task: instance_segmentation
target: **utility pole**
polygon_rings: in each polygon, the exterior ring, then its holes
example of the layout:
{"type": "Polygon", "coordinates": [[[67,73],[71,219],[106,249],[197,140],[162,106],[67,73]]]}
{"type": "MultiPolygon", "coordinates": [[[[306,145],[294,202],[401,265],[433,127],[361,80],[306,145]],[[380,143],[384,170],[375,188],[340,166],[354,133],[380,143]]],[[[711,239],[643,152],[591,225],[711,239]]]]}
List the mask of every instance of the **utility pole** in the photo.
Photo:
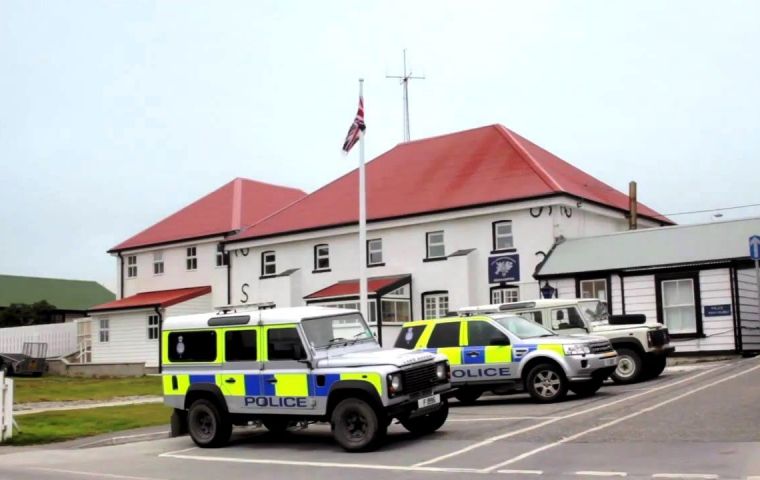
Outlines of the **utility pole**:
{"type": "Polygon", "coordinates": [[[386,78],[400,79],[400,83],[403,87],[403,113],[404,135],[404,142],[410,142],[410,131],[409,108],[408,85],[410,79],[425,79],[425,76],[413,76],[411,70],[407,73],[406,52],[406,48],[403,51],[403,75],[386,75],[386,78]]]}

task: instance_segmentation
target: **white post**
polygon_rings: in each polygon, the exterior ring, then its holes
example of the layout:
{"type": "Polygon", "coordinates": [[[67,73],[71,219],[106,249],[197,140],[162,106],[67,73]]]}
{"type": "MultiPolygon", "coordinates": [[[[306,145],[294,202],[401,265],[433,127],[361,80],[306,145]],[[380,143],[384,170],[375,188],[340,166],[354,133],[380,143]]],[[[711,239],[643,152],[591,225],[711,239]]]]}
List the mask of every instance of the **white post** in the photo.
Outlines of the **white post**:
{"type": "Polygon", "coordinates": [[[758,320],[760,320],[760,262],[759,260],[755,260],[756,281],[756,285],[758,298],[758,320]]]}
{"type": "MultiPolygon", "coordinates": [[[[367,321],[369,320],[367,304],[368,299],[366,275],[366,202],[365,179],[365,159],[364,132],[361,132],[359,142],[359,223],[359,284],[360,310],[363,316],[367,321]]],[[[363,98],[363,79],[359,79],[360,98],[363,98]]]]}
{"type": "Polygon", "coordinates": [[[3,373],[0,371],[0,442],[4,442],[12,437],[13,429],[13,380],[5,378],[3,373]]]}

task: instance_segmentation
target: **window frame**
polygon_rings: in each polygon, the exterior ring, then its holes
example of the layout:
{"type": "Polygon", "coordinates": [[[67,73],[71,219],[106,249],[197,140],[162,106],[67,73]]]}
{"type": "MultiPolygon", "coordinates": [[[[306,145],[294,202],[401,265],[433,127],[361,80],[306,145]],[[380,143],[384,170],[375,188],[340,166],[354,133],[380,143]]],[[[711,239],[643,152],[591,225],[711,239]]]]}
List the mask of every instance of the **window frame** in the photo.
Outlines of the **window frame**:
{"type": "Polygon", "coordinates": [[[153,276],[163,275],[165,271],[165,266],[163,256],[163,250],[153,251],[153,276]]]}
{"type": "Polygon", "coordinates": [[[271,363],[281,363],[276,368],[284,368],[285,365],[291,364],[297,368],[304,368],[303,360],[310,360],[310,351],[307,347],[307,343],[301,333],[299,326],[294,324],[282,324],[284,325],[266,326],[261,330],[261,338],[264,343],[260,343],[264,348],[259,354],[259,358],[264,364],[271,363]],[[302,358],[296,359],[278,359],[272,360],[270,357],[270,350],[269,346],[270,336],[270,332],[286,330],[294,330],[299,341],[303,354],[302,358]]]}
{"type": "Polygon", "coordinates": [[[312,273],[316,273],[329,272],[331,271],[329,247],[329,244],[325,243],[314,245],[313,256],[314,263],[312,273]],[[319,268],[319,260],[326,259],[327,261],[327,266],[319,268]],[[322,255],[318,251],[323,248],[327,248],[327,253],[322,255]]]}
{"type": "Polygon", "coordinates": [[[155,313],[148,315],[147,320],[147,330],[146,334],[149,341],[158,341],[160,336],[160,316],[155,313]],[[152,332],[155,332],[155,336],[151,336],[152,332]],[[155,319],[155,324],[150,323],[155,319]]]}
{"type": "Polygon", "coordinates": [[[127,278],[136,278],[138,274],[137,255],[127,255],[127,278]]]}
{"type": "Polygon", "coordinates": [[[366,245],[366,257],[367,267],[374,267],[385,266],[383,255],[382,244],[382,238],[375,238],[367,240],[366,245]],[[372,262],[372,253],[380,253],[380,262],[372,262]],[[381,248],[373,250],[371,246],[373,242],[379,242],[381,248]]]}
{"type": "Polygon", "coordinates": [[[98,329],[98,335],[99,343],[110,343],[110,318],[100,318],[98,324],[99,328],[98,329]]]}
{"type": "Polygon", "coordinates": [[[699,275],[699,271],[684,271],[678,272],[656,274],[654,279],[655,285],[657,316],[657,321],[665,326],[669,328],[669,332],[671,338],[705,338],[703,322],[701,295],[701,288],[699,275]],[[667,281],[674,281],[677,280],[692,280],[692,291],[694,299],[695,323],[695,332],[689,332],[673,333],[665,322],[664,313],[665,311],[662,284],[667,281]]]}
{"type": "Polygon", "coordinates": [[[494,293],[498,291],[505,290],[509,290],[516,291],[517,295],[517,300],[514,301],[519,303],[520,299],[520,287],[513,285],[500,285],[498,286],[494,286],[490,288],[490,296],[491,304],[511,303],[509,302],[498,302],[494,301],[494,293]]]}
{"type": "Polygon", "coordinates": [[[186,271],[197,271],[198,265],[197,258],[198,260],[197,253],[197,246],[187,246],[186,249],[186,271]]]}
{"type": "Polygon", "coordinates": [[[590,278],[586,279],[579,279],[578,298],[600,300],[607,301],[609,290],[609,283],[606,278],[590,278]],[[592,289],[598,294],[598,290],[595,284],[602,282],[604,283],[605,298],[599,298],[598,296],[588,297],[583,297],[583,285],[588,282],[592,282],[592,289]]]}
{"type": "Polygon", "coordinates": [[[430,324],[430,332],[428,336],[426,348],[453,348],[462,347],[462,327],[464,322],[460,319],[451,321],[434,323],[430,324]],[[447,328],[452,325],[456,326],[456,340],[453,345],[448,345],[434,346],[432,343],[433,337],[438,329],[442,331],[445,327],[447,328]]]}
{"type": "Polygon", "coordinates": [[[276,269],[276,252],[273,250],[268,250],[261,253],[261,273],[260,278],[269,278],[277,276],[276,269]],[[273,273],[267,274],[265,269],[269,266],[273,266],[273,273]],[[273,257],[273,262],[266,262],[266,256],[271,254],[273,257]]]}
{"type": "Polygon", "coordinates": [[[466,324],[464,327],[467,331],[466,337],[467,341],[465,346],[475,347],[484,346],[482,347],[491,346],[510,346],[512,343],[508,335],[504,332],[498,328],[492,323],[486,320],[478,319],[466,320],[466,324]],[[506,343],[495,344],[491,342],[487,344],[477,343],[473,343],[471,337],[471,333],[470,327],[477,324],[482,324],[486,325],[491,328],[501,336],[506,339],[506,343]]]}
{"type": "MultiPolygon", "coordinates": [[[[440,290],[436,291],[423,292],[421,295],[421,311],[423,319],[428,319],[445,318],[449,310],[450,302],[449,292],[446,290],[440,290]],[[444,312],[442,316],[429,317],[427,316],[426,299],[431,298],[439,298],[444,296],[446,297],[446,312],[444,312]]],[[[440,299],[436,303],[436,314],[440,313],[440,299]]]]}
{"type": "MultiPolygon", "coordinates": [[[[575,277],[575,298],[581,298],[581,282],[591,280],[604,280],[606,283],[606,290],[607,292],[606,299],[602,299],[594,298],[597,300],[601,300],[607,303],[608,312],[611,316],[613,314],[612,293],[612,278],[611,274],[591,273],[593,274],[585,274],[575,277]]],[[[621,300],[624,293],[621,289],[621,300]]],[[[622,286],[622,280],[623,276],[620,276],[622,286]]]]}
{"type": "Polygon", "coordinates": [[[224,251],[224,244],[220,242],[217,245],[215,257],[216,263],[216,267],[223,268],[229,266],[229,252],[224,251]]]}
{"type": "MultiPolygon", "coordinates": [[[[514,225],[512,220],[501,220],[492,222],[492,253],[512,252],[516,251],[514,244],[514,225]],[[511,240],[511,246],[503,248],[498,248],[498,243],[499,235],[497,234],[498,226],[502,224],[508,224],[510,227],[510,232],[509,237],[511,240]]],[[[506,235],[502,235],[502,237],[506,237],[506,235]]]]}
{"type": "Polygon", "coordinates": [[[249,364],[252,363],[261,363],[261,355],[262,351],[261,346],[261,329],[257,326],[254,327],[248,326],[249,327],[225,329],[222,339],[225,348],[224,353],[224,358],[221,360],[225,363],[238,363],[236,364],[245,363],[249,364]],[[255,350],[255,359],[228,359],[228,352],[231,351],[228,338],[232,334],[243,334],[246,332],[253,332],[255,336],[254,348],[255,350]]]}
{"type": "Polygon", "coordinates": [[[446,253],[445,242],[445,234],[444,230],[435,230],[437,231],[426,232],[425,236],[426,240],[426,249],[425,253],[426,255],[423,261],[429,262],[430,261],[439,261],[447,259],[446,253]],[[440,245],[443,249],[443,254],[439,256],[431,256],[430,253],[431,246],[435,247],[440,245]],[[431,245],[430,236],[440,234],[442,239],[440,243],[432,243],[431,245]]]}

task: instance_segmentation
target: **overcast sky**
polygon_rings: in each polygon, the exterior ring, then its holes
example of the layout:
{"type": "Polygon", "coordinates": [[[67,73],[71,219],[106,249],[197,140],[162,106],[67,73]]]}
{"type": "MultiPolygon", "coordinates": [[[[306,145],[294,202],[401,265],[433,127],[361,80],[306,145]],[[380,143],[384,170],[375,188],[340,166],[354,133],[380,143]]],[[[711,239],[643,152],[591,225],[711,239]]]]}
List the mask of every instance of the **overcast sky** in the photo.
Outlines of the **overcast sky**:
{"type": "MultiPolygon", "coordinates": [[[[760,115],[760,1],[469,1],[465,2],[313,1],[60,1],[0,0],[0,273],[97,280],[114,289],[117,263],[105,250],[237,176],[313,190],[355,167],[356,155],[342,156],[339,149],[356,109],[357,78],[364,76],[368,159],[391,148],[402,139],[401,86],[384,75],[400,73],[403,47],[413,71],[428,78],[410,84],[412,139],[497,123],[503,124],[623,192],[632,178],[639,182],[639,200],[664,213],[759,203],[760,115]]],[[[724,211],[724,219],[760,214],[760,208],[724,211]]],[[[672,217],[680,223],[713,220],[711,213],[672,217]]]]}

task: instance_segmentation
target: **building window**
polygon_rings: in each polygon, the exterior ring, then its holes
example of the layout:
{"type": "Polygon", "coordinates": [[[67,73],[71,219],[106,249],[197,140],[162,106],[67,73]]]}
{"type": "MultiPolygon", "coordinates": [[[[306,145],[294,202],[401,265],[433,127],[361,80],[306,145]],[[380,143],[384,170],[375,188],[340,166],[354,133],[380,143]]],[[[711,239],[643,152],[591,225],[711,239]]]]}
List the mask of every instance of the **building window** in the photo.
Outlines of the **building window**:
{"type": "Polygon", "coordinates": [[[189,271],[193,271],[197,269],[197,251],[196,247],[188,247],[186,250],[186,269],[189,271]]]}
{"type": "Polygon", "coordinates": [[[381,301],[382,317],[384,324],[391,323],[403,323],[411,321],[410,301],[407,299],[386,299],[384,296],[381,301]]]}
{"type": "Polygon", "coordinates": [[[382,239],[373,239],[367,241],[367,265],[370,266],[383,265],[382,243],[382,239]]]}
{"type": "Polygon", "coordinates": [[[512,228],[512,221],[500,221],[493,223],[493,251],[500,251],[514,248],[512,228]]]}
{"type": "Polygon", "coordinates": [[[157,340],[159,337],[159,315],[148,315],[148,323],[147,327],[148,333],[148,340],[157,340]]]}
{"type": "Polygon", "coordinates": [[[493,304],[510,303],[519,301],[519,287],[495,287],[491,289],[491,303],[493,304]]]}
{"type": "Polygon", "coordinates": [[[133,278],[137,276],[137,257],[134,255],[132,255],[127,257],[127,274],[128,278],[133,278]]]}
{"type": "Polygon", "coordinates": [[[681,278],[683,279],[661,280],[662,315],[663,321],[668,328],[670,333],[677,334],[694,334],[698,333],[696,300],[693,278],[681,278]]]}
{"type": "Polygon", "coordinates": [[[162,251],[158,251],[153,254],[154,259],[153,260],[153,265],[154,275],[160,275],[164,273],[164,268],[163,253],[162,251]]]}
{"type": "Polygon", "coordinates": [[[329,246],[326,244],[322,244],[314,246],[314,271],[327,271],[330,269],[329,250],[329,246]]]}
{"type": "Polygon", "coordinates": [[[217,244],[216,257],[216,266],[220,267],[229,266],[229,253],[224,251],[224,245],[220,243],[217,244]]]}
{"type": "Polygon", "coordinates": [[[261,276],[272,276],[276,275],[276,257],[274,251],[268,251],[262,253],[262,259],[261,276]]]}
{"type": "Polygon", "coordinates": [[[110,341],[110,324],[109,319],[99,319],[99,343],[106,343],[110,341]]]}
{"type": "Polygon", "coordinates": [[[438,231],[434,232],[428,232],[426,235],[427,259],[440,258],[445,258],[444,233],[443,231],[438,231]]]}
{"type": "Polygon", "coordinates": [[[448,292],[431,292],[422,294],[423,302],[423,313],[424,319],[433,319],[446,317],[449,309],[449,301],[448,292]]]}
{"type": "Polygon", "coordinates": [[[581,280],[579,283],[579,288],[580,298],[585,298],[596,299],[607,302],[608,298],[607,293],[607,279],[591,279],[589,280],[581,280]]]}

